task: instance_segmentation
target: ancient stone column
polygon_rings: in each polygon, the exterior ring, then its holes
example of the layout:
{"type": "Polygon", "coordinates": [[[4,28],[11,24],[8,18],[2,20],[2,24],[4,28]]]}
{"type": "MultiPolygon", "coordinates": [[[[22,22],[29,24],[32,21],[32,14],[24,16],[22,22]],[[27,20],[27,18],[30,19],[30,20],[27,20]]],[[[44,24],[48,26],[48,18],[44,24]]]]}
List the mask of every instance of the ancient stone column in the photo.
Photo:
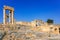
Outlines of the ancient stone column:
{"type": "Polygon", "coordinates": [[[13,21],[14,17],[13,18],[14,14],[13,16],[13,10],[10,10],[10,15],[9,13],[10,17],[9,15],[10,23],[13,24],[14,23],[14,19],[13,21]]]}
{"type": "Polygon", "coordinates": [[[6,21],[7,18],[6,13],[5,11],[6,11],[4,7],[3,12],[3,24],[4,24],[8,23],[6,21]]]}
{"type": "Polygon", "coordinates": [[[13,18],[14,14],[13,16],[13,10],[12,12],[12,25],[14,22],[14,16],[13,18]]]}
{"type": "Polygon", "coordinates": [[[5,18],[5,9],[3,9],[3,23],[4,25],[6,21],[5,18]]]}

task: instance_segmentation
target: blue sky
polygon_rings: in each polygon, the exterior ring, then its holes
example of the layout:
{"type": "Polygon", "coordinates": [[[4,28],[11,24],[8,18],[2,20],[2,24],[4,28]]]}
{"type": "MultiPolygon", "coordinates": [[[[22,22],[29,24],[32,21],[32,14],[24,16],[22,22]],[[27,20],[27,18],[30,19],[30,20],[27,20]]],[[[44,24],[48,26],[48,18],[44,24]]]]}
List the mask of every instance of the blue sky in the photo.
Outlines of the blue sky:
{"type": "Polygon", "coordinates": [[[29,22],[35,19],[41,19],[39,20],[47,21],[47,19],[53,19],[54,21],[54,23],[59,24],[60,24],[60,0],[0,0],[0,23],[4,22],[3,21],[3,6],[5,5],[9,6],[14,7],[14,17],[16,21],[29,21],[29,22]]]}

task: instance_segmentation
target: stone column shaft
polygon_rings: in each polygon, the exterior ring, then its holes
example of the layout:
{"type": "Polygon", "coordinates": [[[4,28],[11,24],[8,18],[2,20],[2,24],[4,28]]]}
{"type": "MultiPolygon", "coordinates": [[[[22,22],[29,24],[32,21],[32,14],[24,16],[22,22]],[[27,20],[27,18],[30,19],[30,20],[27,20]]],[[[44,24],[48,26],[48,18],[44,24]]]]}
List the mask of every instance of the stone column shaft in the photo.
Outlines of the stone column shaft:
{"type": "Polygon", "coordinates": [[[5,9],[3,9],[3,23],[4,25],[6,21],[5,18],[5,9]]]}

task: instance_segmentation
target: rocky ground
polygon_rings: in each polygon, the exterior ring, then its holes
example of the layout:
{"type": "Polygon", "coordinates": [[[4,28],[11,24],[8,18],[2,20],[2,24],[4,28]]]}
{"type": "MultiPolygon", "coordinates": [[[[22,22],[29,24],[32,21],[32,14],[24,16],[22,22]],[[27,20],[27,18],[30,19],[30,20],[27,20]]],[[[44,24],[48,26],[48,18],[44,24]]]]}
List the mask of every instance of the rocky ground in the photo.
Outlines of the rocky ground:
{"type": "Polygon", "coordinates": [[[1,31],[0,29],[0,40],[60,40],[60,35],[58,35],[46,33],[36,31],[30,30],[30,27],[26,26],[20,26],[14,30],[8,30],[7,34],[5,31],[1,31]]]}

